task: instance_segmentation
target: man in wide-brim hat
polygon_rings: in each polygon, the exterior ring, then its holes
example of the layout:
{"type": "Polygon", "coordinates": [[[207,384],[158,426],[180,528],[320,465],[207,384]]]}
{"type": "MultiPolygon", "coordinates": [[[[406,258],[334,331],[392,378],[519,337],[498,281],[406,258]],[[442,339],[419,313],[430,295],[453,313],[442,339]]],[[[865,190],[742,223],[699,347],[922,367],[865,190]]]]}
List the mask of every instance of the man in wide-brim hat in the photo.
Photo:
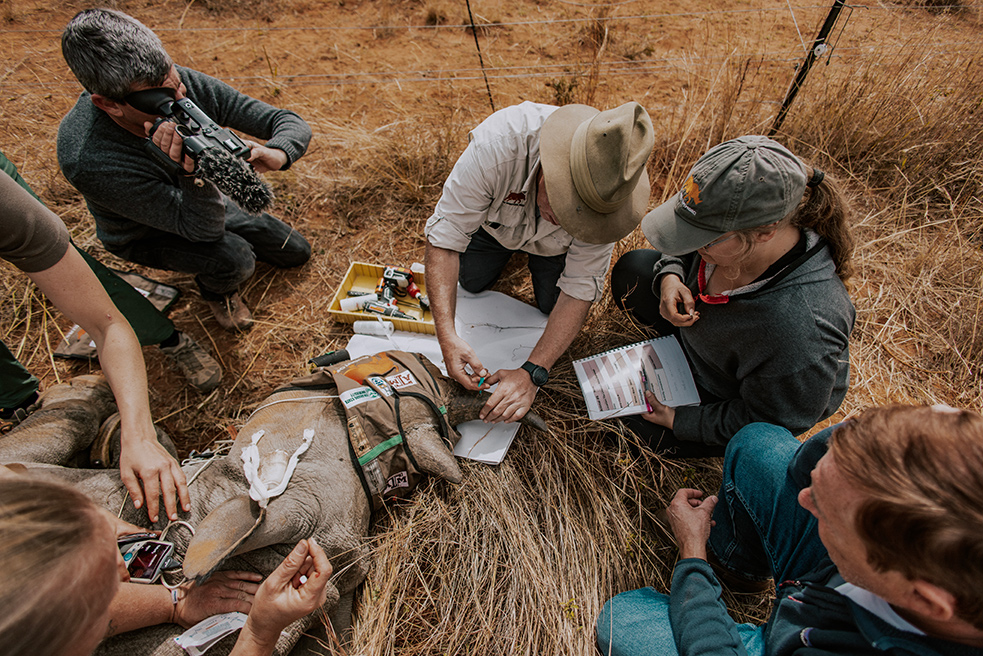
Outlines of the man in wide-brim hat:
{"type": "Polygon", "coordinates": [[[488,422],[517,421],[528,411],[539,387],[548,381],[548,371],[577,335],[592,304],[602,293],[614,244],[636,228],[645,212],[650,192],[645,164],[654,146],[652,123],[645,109],[633,101],[604,112],[584,105],[551,106],[526,102],[495,112],[470,133],[470,141],[444,185],[442,195],[426,226],[427,288],[438,338],[449,375],[473,391],[500,384],[481,412],[481,418],[488,422]],[[550,316],[544,334],[520,369],[500,370],[490,376],[471,347],[455,332],[456,282],[473,294],[492,287],[514,252],[527,252],[537,306],[550,316]]]}

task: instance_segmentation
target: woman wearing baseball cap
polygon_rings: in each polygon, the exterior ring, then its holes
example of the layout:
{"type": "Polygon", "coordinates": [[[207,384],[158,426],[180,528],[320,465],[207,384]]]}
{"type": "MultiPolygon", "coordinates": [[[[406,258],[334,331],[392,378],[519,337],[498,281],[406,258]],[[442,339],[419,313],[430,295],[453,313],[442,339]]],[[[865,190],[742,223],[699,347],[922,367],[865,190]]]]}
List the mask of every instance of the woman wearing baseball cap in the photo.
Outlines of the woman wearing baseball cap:
{"type": "Polygon", "coordinates": [[[844,284],[851,274],[852,239],[849,232],[847,203],[838,186],[820,170],[808,166],[777,142],[762,136],[744,136],[713,147],[696,162],[678,195],[644,217],[641,230],[657,250],[644,249],[628,252],[617,262],[612,273],[612,291],[619,306],[662,334],[678,334],[701,396],[700,405],[669,409],[648,393],[653,412],[625,419],[628,426],[657,452],[672,450],[679,457],[722,456],[727,442],[742,426],[759,421],[784,426],[794,434],[802,433],[837,410],[848,388],[849,357],[848,344],[856,314],[844,284]]]}

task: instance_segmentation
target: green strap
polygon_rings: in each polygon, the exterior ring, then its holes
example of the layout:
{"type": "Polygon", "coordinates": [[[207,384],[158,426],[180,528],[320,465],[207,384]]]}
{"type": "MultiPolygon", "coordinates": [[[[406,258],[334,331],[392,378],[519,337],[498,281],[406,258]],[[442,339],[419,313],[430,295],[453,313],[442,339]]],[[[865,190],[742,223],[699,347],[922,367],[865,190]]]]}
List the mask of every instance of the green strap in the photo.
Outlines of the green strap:
{"type": "Polygon", "coordinates": [[[387,450],[399,445],[403,443],[403,436],[397,433],[396,435],[377,445],[358,459],[359,465],[363,467],[366,463],[370,462],[387,450]]]}

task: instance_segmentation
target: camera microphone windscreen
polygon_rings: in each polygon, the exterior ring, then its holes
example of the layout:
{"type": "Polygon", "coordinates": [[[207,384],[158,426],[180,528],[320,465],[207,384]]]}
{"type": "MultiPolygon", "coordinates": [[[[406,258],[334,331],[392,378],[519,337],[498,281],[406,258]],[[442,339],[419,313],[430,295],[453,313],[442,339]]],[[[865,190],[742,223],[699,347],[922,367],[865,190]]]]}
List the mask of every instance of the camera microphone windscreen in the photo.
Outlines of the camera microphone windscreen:
{"type": "Polygon", "coordinates": [[[274,194],[268,184],[260,178],[252,166],[220,147],[211,147],[201,152],[197,161],[198,169],[202,177],[212,182],[226,195],[245,211],[251,214],[259,214],[268,208],[274,199],[274,194]]]}

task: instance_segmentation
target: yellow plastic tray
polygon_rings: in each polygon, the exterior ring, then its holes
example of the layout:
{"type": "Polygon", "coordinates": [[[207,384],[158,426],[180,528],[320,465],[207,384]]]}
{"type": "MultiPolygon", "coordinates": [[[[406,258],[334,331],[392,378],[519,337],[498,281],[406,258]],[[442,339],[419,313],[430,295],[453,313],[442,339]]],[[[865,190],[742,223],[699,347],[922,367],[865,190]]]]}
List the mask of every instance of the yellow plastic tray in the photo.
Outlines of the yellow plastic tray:
{"type": "MultiPolygon", "coordinates": [[[[362,312],[350,312],[342,311],[340,305],[341,300],[348,297],[349,290],[363,291],[371,293],[375,291],[378,281],[382,276],[385,266],[361,262],[352,262],[329,307],[329,311],[337,320],[349,323],[359,320],[376,320],[379,315],[362,312]]],[[[436,334],[432,316],[429,310],[423,312],[423,319],[416,321],[391,317],[381,317],[385,321],[392,321],[396,330],[430,334],[436,334]]],[[[408,296],[399,299],[398,304],[401,310],[405,312],[409,309],[420,310],[415,301],[408,296]]],[[[414,281],[420,288],[422,293],[426,294],[425,282],[422,275],[414,274],[414,281]]]]}

